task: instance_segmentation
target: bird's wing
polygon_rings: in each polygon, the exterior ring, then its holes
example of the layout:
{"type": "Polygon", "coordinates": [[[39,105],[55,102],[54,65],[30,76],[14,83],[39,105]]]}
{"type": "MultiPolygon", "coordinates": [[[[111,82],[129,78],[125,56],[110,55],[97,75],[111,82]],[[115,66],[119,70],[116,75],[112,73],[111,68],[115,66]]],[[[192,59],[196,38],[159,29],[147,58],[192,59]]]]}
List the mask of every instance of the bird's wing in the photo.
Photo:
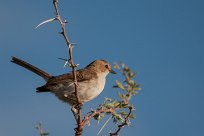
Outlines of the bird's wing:
{"type": "MultiPolygon", "coordinates": [[[[74,79],[72,74],[70,73],[66,74],[65,74],[50,78],[46,84],[42,86],[37,88],[37,92],[50,92],[52,89],[51,88],[60,84],[64,84],[65,86],[65,83],[68,87],[70,84],[70,86],[74,83],[74,79]]],[[[97,78],[97,73],[96,75],[95,71],[91,71],[86,69],[80,69],[82,70],[78,70],[76,73],[77,78],[77,82],[81,82],[90,80],[94,78],[97,78]]]]}

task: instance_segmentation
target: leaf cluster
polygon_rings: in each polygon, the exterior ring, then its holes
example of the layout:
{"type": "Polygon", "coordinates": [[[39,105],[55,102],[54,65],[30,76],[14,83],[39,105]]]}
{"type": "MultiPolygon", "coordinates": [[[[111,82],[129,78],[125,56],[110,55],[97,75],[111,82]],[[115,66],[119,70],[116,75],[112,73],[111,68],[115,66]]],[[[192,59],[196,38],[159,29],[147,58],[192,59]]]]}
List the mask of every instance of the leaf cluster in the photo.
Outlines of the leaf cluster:
{"type": "Polygon", "coordinates": [[[108,115],[112,117],[114,123],[118,126],[118,130],[114,133],[113,133],[110,135],[118,134],[119,131],[126,125],[130,125],[130,119],[134,119],[135,118],[135,114],[131,113],[134,109],[133,105],[130,102],[130,101],[134,95],[138,94],[138,92],[140,89],[140,85],[136,82],[134,80],[136,73],[135,73],[128,67],[124,64],[120,64],[120,66],[116,63],[115,62],[114,68],[121,72],[122,76],[123,74],[124,79],[121,81],[116,80],[115,85],[112,87],[115,88],[118,90],[118,97],[120,97],[116,100],[114,100],[110,98],[105,98],[104,102],[101,104],[100,105],[96,110],[92,111],[93,116],[95,120],[100,121],[106,116],[104,115],[108,115]],[[97,112],[95,111],[98,111],[97,114],[93,114],[97,112]]]}

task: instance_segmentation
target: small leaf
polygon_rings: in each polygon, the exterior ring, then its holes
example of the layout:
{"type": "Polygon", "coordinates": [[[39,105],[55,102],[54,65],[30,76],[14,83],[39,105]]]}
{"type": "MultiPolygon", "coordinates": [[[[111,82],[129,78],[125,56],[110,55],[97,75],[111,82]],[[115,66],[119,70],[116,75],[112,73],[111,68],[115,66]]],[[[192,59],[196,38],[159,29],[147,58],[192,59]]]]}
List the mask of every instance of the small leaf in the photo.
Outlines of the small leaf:
{"type": "Polygon", "coordinates": [[[122,106],[120,107],[124,108],[128,108],[129,107],[128,103],[124,103],[120,105],[122,106]]]}
{"type": "Polygon", "coordinates": [[[114,104],[112,103],[108,103],[104,104],[104,107],[109,108],[107,109],[114,107],[114,104]]]}
{"type": "Polygon", "coordinates": [[[122,84],[122,83],[117,80],[116,79],[116,84],[120,89],[125,90],[125,89],[122,84]]]}
{"type": "Polygon", "coordinates": [[[118,113],[124,116],[128,115],[129,114],[124,111],[118,113]]]}
{"type": "Polygon", "coordinates": [[[132,114],[128,117],[132,119],[136,118],[136,115],[135,114],[132,114]]]}
{"type": "Polygon", "coordinates": [[[110,98],[105,97],[105,101],[112,101],[112,99],[110,98]]]}
{"type": "Polygon", "coordinates": [[[114,63],[114,68],[116,69],[120,69],[119,65],[116,63],[114,63]]]}
{"type": "Polygon", "coordinates": [[[89,127],[91,126],[90,121],[87,121],[86,125],[89,127]]]}
{"type": "Polygon", "coordinates": [[[119,121],[123,123],[124,121],[124,120],[120,114],[114,114],[114,118],[115,120],[113,121],[117,123],[119,121]]]}
{"type": "Polygon", "coordinates": [[[94,117],[94,119],[98,121],[102,120],[102,119],[105,115],[101,113],[102,114],[96,114],[94,117]]]}
{"type": "Polygon", "coordinates": [[[121,99],[126,100],[127,100],[128,97],[124,94],[122,94],[119,92],[118,91],[118,95],[121,99]]]}
{"type": "Polygon", "coordinates": [[[125,69],[125,65],[126,64],[122,63],[121,64],[122,69],[125,69]]]}

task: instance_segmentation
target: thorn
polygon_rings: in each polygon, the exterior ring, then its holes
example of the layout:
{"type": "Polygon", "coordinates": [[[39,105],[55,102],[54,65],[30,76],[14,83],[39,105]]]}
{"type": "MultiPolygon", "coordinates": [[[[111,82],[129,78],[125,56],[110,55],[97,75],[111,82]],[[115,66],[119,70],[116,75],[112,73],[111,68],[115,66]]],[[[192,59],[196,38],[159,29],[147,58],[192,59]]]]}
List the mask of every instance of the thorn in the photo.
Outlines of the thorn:
{"type": "Polygon", "coordinates": [[[56,18],[53,18],[46,20],[37,25],[35,28],[36,29],[40,26],[47,23],[52,22],[56,20],[56,18]]]}
{"type": "Polygon", "coordinates": [[[77,44],[75,43],[70,43],[70,44],[69,48],[74,49],[72,48],[76,47],[77,44]]]}
{"type": "Polygon", "coordinates": [[[64,35],[63,32],[57,32],[60,34],[64,35]]]}
{"type": "Polygon", "coordinates": [[[104,128],[110,120],[112,117],[111,115],[101,128],[97,134],[97,136],[101,133],[104,128]]]}
{"type": "Polygon", "coordinates": [[[93,107],[92,109],[91,107],[91,111],[94,111],[93,107]]]}
{"type": "Polygon", "coordinates": [[[65,63],[63,67],[67,66],[69,63],[70,65],[69,60],[70,59],[58,58],[59,59],[65,61],[65,63]]]}
{"type": "Polygon", "coordinates": [[[71,59],[68,59],[68,61],[71,65],[71,59]]]}
{"type": "Polygon", "coordinates": [[[68,59],[61,58],[57,58],[61,60],[67,61],[68,59]]]}
{"type": "Polygon", "coordinates": [[[66,20],[64,20],[64,23],[70,23],[66,20]]]}
{"type": "Polygon", "coordinates": [[[64,65],[64,67],[67,67],[65,66],[69,64],[68,60],[67,60],[64,65]]]}
{"type": "Polygon", "coordinates": [[[72,48],[73,48],[78,45],[76,44],[78,43],[71,43],[72,48]]]}

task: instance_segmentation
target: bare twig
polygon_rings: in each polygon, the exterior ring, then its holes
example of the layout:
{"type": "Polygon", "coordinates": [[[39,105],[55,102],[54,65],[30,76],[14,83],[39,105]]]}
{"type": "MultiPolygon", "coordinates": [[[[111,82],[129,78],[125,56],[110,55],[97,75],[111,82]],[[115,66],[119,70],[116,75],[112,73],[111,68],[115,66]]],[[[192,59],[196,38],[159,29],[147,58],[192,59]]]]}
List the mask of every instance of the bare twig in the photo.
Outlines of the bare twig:
{"type": "Polygon", "coordinates": [[[40,135],[41,136],[48,136],[50,134],[47,132],[43,132],[42,125],[43,124],[39,122],[36,126],[35,126],[38,131],[40,135]]]}
{"type": "Polygon", "coordinates": [[[67,21],[63,21],[61,18],[60,14],[59,13],[58,6],[58,2],[57,0],[53,0],[53,4],[55,9],[56,16],[55,20],[58,20],[61,26],[62,32],[59,34],[62,34],[65,39],[68,49],[69,55],[69,62],[71,66],[72,70],[72,72],[74,80],[75,90],[75,94],[77,102],[77,107],[76,105],[77,113],[77,119],[76,117],[77,125],[78,125],[76,129],[75,128],[76,132],[75,135],[77,136],[81,136],[83,129],[80,124],[81,124],[82,118],[82,114],[81,109],[82,103],[81,105],[80,99],[78,94],[77,85],[78,87],[77,80],[76,69],[77,65],[74,63],[72,55],[72,48],[73,48],[71,43],[70,42],[66,33],[65,27],[65,23],[67,23],[67,21]]]}
{"type": "MultiPolygon", "coordinates": [[[[81,123],[80,126],[83,128],[94,116],[99,115],[102,113],[109,113],[113,115],[119,110],[121,109],[120,105],[122,104],[119,104],[118,106],[107,109],[106,108],[102,108],[91,112],[89,115],[85,116],[84,117],[84,118],[81,123]]],[[[134,107],[131,106],[127,107],[129,109],[129,113],[127,115],[124,119],[124,122],[120,125],[118,125],[118,130],[117,128],[116,132],[112,133],[110,133],[110,136],[118,136],[118,134],[122,129],[124,126],[129,124],[128,121],[128,120],[130,117],[133,110],[133,108],[134,107]]]]}
{"type": "Polygon", "coordinates": [[[80,125],[83,127],[83,126],[87,124],[88,121],[96,115],[98,114],[105,113],[115,113],[116,110],[120,108],[111,108],[109,109],[101,109],[94,111],[87,116],[85,116],[80,125]]]}
{"type": "Polygon", "coordinates": [[[35,126],[38,131],[40,135],[41,136],[42,136],[43,132],[42,128],[42,124],[40,122],[35,126]]]}

